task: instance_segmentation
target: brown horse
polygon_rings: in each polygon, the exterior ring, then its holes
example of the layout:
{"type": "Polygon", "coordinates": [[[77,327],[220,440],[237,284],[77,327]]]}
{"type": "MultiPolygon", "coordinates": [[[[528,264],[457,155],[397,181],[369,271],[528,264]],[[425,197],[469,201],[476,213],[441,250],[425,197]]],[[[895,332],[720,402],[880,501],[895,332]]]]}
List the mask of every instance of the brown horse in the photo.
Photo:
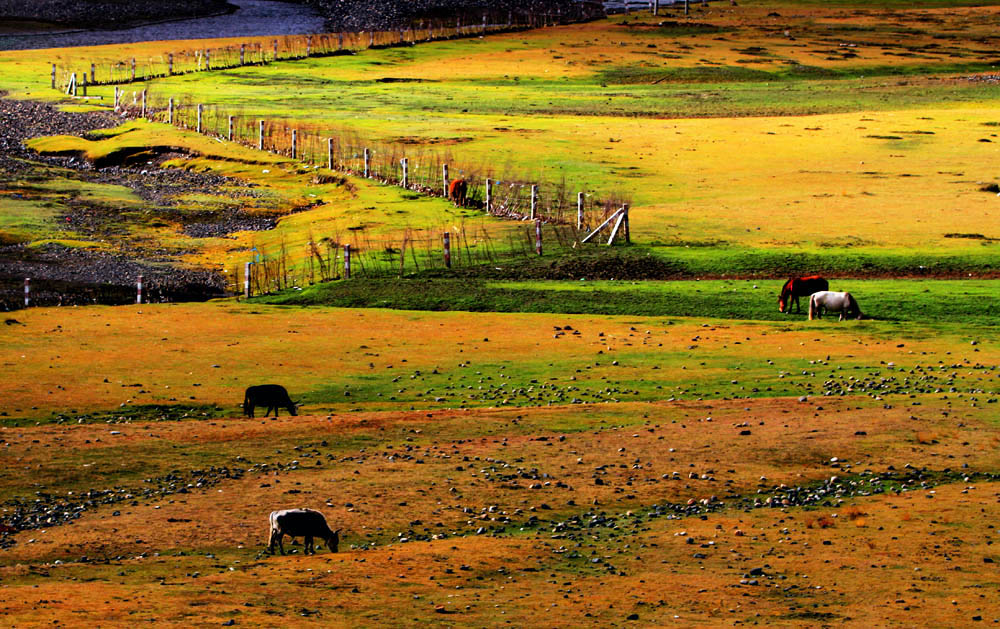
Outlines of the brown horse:
{"type": "Polygon", "coordinates": [[[450,182],[448,193],[449,198],[457,206],[464,206],[467,198],[467,182],[463,179],[456,179],[450,182]]]}
{"type": "Polygon", "coordinates": [[[786,313],[791,312],[791,304],[794,303],[797,313],[801,312],[799,300],[799,296],[808,296],[819,291],[825,291],[829,289],[829,284],[827,280],[817,275],[789,279],[783,286],[778,298],[779,312],[786,313]]]}

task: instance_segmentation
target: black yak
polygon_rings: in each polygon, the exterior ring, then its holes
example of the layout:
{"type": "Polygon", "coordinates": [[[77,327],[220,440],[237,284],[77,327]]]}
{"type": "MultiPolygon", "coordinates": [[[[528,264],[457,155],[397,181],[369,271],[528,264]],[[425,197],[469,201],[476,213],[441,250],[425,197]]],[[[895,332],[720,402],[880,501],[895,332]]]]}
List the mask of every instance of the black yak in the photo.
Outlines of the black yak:
{"type": "Polygon", "coordinates": [[[284,386],[273,384],[247,387],[243,407],[245,415],[251,418],[255,417],[254,410],[256,406],[266,407],[265,418],[272,409],[277,417],[279,408],[286,408],[292,416],[297,416],[297,404],[291,400],[284,386]]]}

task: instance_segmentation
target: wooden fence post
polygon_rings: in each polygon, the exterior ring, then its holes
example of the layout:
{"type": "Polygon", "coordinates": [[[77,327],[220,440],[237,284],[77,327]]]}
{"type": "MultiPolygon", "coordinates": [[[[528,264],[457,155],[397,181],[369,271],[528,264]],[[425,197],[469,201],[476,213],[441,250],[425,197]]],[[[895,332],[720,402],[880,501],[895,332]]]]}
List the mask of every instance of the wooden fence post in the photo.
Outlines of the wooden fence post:
{"type": "MultiPolygon", "coordinates": [[[[174,98],[170,97],[168,101],[168,124],[174,125],[174,98]]],[[[117,90],[116,92],[116,100],[117,98],[117,90]]]]}
{"type": "Polygon", "coordinates": [[[446,231],[443,235],[444,259],[445,264],[446,268],[451,268],[451,256],[450,233],[446,231]]]}
{"type": "Polygon", "coordinates": [[[327,159],[328,169],[333,170],[333,139],[328,137],[327,142],[327,159]]]}
{"type": "Polygon", "coordinates": [[[205,70],[207,71],[211,69],[210,62],[210,50],[206,49],[204,53],[205,65],[205,70]]]}
{"type": "Polygon", "coordinates": [[[90,69],[90,75],[89,82],[92,84],[96,83],[95,82],[95,64],[91,62],[90,69]]]}
{"type": "Polygon", "coordinates": [[[76,96],[77,92],[76,81],[76,73],[71,73],[70,78],[67,89],[67,95],[76,96]]]}
{"type": "Polygon", "coordinates": [[[168,53],[168,76],[172,76],[174,69],[174,62],[173,53],[168,53]]]}
{"type": "Polygon", "coordinates": [[[251,272],[251,262],[245,262],[244,269],[244,296],[248,299],[251,295],[251,284],[250,280],[251,272]]]}
{"type": "Polygon", "coordinates": [[[131,62],[131,82],[135,82],[136,72],[136,59],[132,57],[131,62]]]}
{"type": "Polygon", "coordinates": [[[198,133],[202,133],[203,109],[203,105],[198,103],[197,108],[197,125],[196,130],[198,133]]]}
{"type": "Polygon", "coordinates": [[[258,120],[258,150],[264,151],[264,120],[258,120]]]}
{"type": "Polygon", "coordinates": [[[583,192],[578,192],[577,203],[577,230],[581,230],[583,228],[584,212],[584,204],[585,196],[583,192]]]}
{"type": "Polygon", "coordinates": [[[246,65],[245,64],[245,49],[246,45],[241,43],[240,48],[240,53],[239,62],[240,66],[246,65]]]}
{"type": "Polygon", "coordinates": [[[297,159],[297,130],[293,128],[291,136],[291,159],[297,159]]]}
{"type": "Polygon", "coordinates": [[[487,178],[485,182],[485,210],[487,214],[491,213],[492,209],[492,190],[493,182],[491,178],[487,178]]]}
{"type": "Polygon", "coordinates": [[[147,90],[143,89],[141,93],[141,118],[146,119],[147,101],[147,90]]]}
{"type": "Polygon", "coordinates": [[[228,115],[228,127],[227,138],[230,143],[233,139],[234,125],[234,118],[232,115],[228,115]]]}
{"type": "Polygon", "coordinates": [[[375,34],[373,29],[369,34],[369,48],[373,47],[375,43],[375,34]]]}
{"type": "Polygon", "coordinates": [[[449,168],[447,164],[442,164],[443,188],[443,196],[447,198],[449,195],[449,168]]]}
{"type": "Polygon", "coordinates": [[[30,278],[24,278],[24,305],[26,308],[30,306],[30,278]]]}
{"type": "Polygon", "coordinates": [[[87,95],[87,73],[83,71],[82,76],[82,94],[85,98],[87,95]]]}
{"type": "Polygon", "coordinates": [[[408,189],[408,176],[409,172],[408,167],[408,158],[401,158],[402,172],[402,178],[401,185],[404,189],[408,189]]]}
{"type": "Polygon", "coordinates": [[[629,211],[629,205],[624,203],[623,208],[623,213],[624,217],[623,224],[624,234],[626,243],[631,243],[630,236],[629,211]]]}
{"type": "Polygon", "coordinates": [[[343,48],[343,32],[338,32],[338,50],[342,50],[343,48]]]}
{"type": "Polygon", "coordinates": [[[56,89],[56,64],[52,63],[54,64],[51,64],[51,85],[52,89],[56,89]]]}
{"type": "Polygon", "coordinates": [[[653,3],[653,16],[657,16],[659,12],[659,0],[654,0],[653,3]]]}
{"type": "Polygon", "coordinates": [[[530,219],[535,220],[537,216],[538,190],[538,185],[532,185],[531,190],[530,219]]]}
{"type": "Polygon", "coordinates": [[[536,251],[537,255],[542,256],[542,224],[540,220],[535,220],[536,251]]]}
{"type": "Polygon", "coordinates": [[[370,177],[370,162],[371,154],[369,149],[365,148],[363,152],[364,166],[364,177],[366,178],[370,177]]]}
{"type": "Polygon", "coordinates": [[[687,15],[689,14],[689,0],[684,0],[684,14],[687,15]]]}
{"type": "Polygon", "coordinates": [[[274,41],[273,39],[273,61],[277,61],[278,59],[278,42],[276,38],[274,41]]]}
{"type": "Polygon", "coordinates": [[[312,44],[312,37],[311,35],[307,35],[306,53],[306,57],[310,57],[311,56],[312,44]]]}
{"type": "Polygon", "coordinates": [[[137,281],[137,287],[136,304],[141,304],[142,302],[143,280],[143,276],[140,274],[137,281]]]}
{"type": "Polygon", "coordinates": [[[351,265],[351,248],[349,244],[344,244],[344,279],[350,279],[351,265]]]}

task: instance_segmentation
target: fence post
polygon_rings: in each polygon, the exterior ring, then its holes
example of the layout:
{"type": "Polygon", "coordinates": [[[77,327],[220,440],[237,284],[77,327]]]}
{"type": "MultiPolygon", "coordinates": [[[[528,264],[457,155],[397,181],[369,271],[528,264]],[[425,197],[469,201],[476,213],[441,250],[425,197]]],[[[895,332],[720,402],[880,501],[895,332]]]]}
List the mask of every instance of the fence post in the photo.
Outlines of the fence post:
{"type": "Polygon", "coordinates": [[[258,150],[264,150],[264,120],[258,120],[258,150]]]}
{"type": "Polygon", "coordinates": [[[485,210],[487,214],[491,213],[492,207],[492,188],[493,182],[491,178],[487,178],[485,182],[485,210]]]}
{"type": "Polygon", "coordinates": [[[623,204],[623,226],[625,238],[627,244],[631,243],[630,236],[629,211],[628,204],[623,204]]]}
{"type": "Polygon", "coordinates": [[[657,17],[659,10],[659,0],[654,0],[653,5],[653,15],[657,17]]]}
{"type": "Polygon", "coordinates": [[[141,118],[146,119],[147,101],[147,90],[143,89],[141,93],[141,118]]]}
{"type": "Polygon", "coordinates": [[[240,48],[240,55],[239,60],[240,66],[246,65],[245,64],[245,51],[246,45],[241,43],[240,48]]]}
{"type": "Polygon", "coordinates": [[[370,177],[370,150],[366,147],[363,152],[364,158],[364,177],[366,178],[370,177]]]}
{"type": "Polygon", "coordinates": [[[535,223],[536,251],[537,255],[542,256],[542,224],[540,220],[536,220],[535,223]]]}
{"type": "Polygon", "coordinates": [[[132,57],[131,62],[131,81],[133,82],[135,81],[136,69],[136,59],[132,57]]]}
{"type": "Polygon", "coordinates": [[[174,65],[173,53],[168,53],[168,76],[172,76],[173,75],[174,65]]]}
{"type": "Polygon", "coordinates": [[[85,98],[87,95],[87,73],[83,71],[82,76],[82,94],[85,98]]]}
{"type": "Polygon", "coordinates": [[[537,216],[538,190],[538,185],[531,185],[531,192],[530,219],[535,220],[537,216]]]}
{"type": "Polygon", "coordinates": [[[196,130],[198,133],[202,133],[203,109],[203,105],[198,103],[197,108],[197,125],[196,130]]]}
{"type": "Polygon", "coordinates": [[[446,268],[451,268],[451,256],[450,233],[446,231],[443,235],[444,259],[445,264],[446,268]]]}
{"type": "Polygon", "coordinates": [[[369,48],[373,47],[375,42],[374,36],[375,38],[374,30],[371,30],[369,34],[369,48]]]}
{"type": "Polygon", "coordinates": [[[333,139],[328,137],[327,142],[327,155],[328,169],[333,170],[333,139]]]}
{"type": "Polygon", "coordinates": [[[141,304],[142,302],[143,278],[144,277],[140,274],[137,281],[137,289],[136,304],[141,304]]]}
{"type": "Polygon", "coordinates": [[[244,269],[244,295],[247,299],[251,296],[251,281],[250,283],[251,268],[252,262],[245,262],[244,269]]]}
{"type": "Polygon", "coordinates": [[[447,164],[442,164],[443,188],[443,196],[447,198],[449,195],[449,168],[447,164]]]}
{"type": "Polygon", "coordinates": [[[351,249],[349,244],[344,244],[344,279],[350,279],[351,263],[350,259],[351,257],[351,249]]]}
{"type": "Polygon", "coordinates": [[[687,15],[689,14],[689,0],[684,0],[684,14],[687,15]]]}
{"type": "Polygon", "coordinates": [[[24,283],[24,305],[26,308],[30,306],[30,278],[25,278],[24,283]]]}
{"type": "Polygon", "coordinates": [[[404,189],[408,189],[408,158],[401,158],[402,172],[402,178],[401,185],[404,189]]]}
{"type": "Polygon", "coordinates": [[[297,159],[297,130],[293,128],[291,136],[291,159],[297,159]]]}
{"type": "Polygon", "coordinates": [[[311,56],[312,42],[312,37],[311,35],[307,35],[306,57],[307,57],[311,56]]]}
{"type": "Polygon", "coordinates": [[[277,61],[278,59],[278,42],[275,38],[275,40],[273,40],[273,61],[277,61]]]}
{"type": "Polygon", "coordinates": [[[51,85],[52,89],[56,89],[56,64],[52,63],[54,64],[51,64],[51,85]]]}
{"type": "Polygon", "coordinates": [[[77,76],[75,72],[71,74],[70,85],[70,89],[72,96],[77,96],[77,76]]]}
{"type": "Polygon", "coordinates": [[[205,70],[207,71],[211,69],[210,64],[210,50],[206,48],[204,56],[205,60],[205,70]]]}
{"type": "Polygon", "coordinates": [[[96,83],[95,82],[95,64],[91,62],[90,71],[90,77],[89,82],[92,84],[96,83]]]}
{"type": "Polygon", "coordinates": [[[343,32],[338,32],[338,50],[342,50],[343,48],[343,32]]]}
{"type": "Polygon", "coordinates": [[[230,143],[233,139],[234,125],[234,118],[231,114],[228,117],[228,125],[227,138],[230,143]]]}
{"type": "MultiPolygon", "coordinates": [[[[170,96],[168,103],[168,124],[174,125],[174,98],[170,96]]],[[[116,92],[116,100],[117,98],[117,90],[116,92]]]]}

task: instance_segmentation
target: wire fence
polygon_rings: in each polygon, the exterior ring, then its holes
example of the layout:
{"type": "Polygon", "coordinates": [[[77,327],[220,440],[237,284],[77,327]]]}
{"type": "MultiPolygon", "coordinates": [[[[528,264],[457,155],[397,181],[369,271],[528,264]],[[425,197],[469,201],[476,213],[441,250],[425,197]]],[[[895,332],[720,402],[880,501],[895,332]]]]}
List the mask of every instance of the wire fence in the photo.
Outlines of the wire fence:
{"type": "Polygon", "coordinates": [[[285,36],[278,38],[253,38],[238,44],[193,49],[163,50],[155,54],[128,58],[94,57],[83,61],[68,55],[61,56],[51,63],[51,87],[76,96],[82,91],[85,97],[87,86],[120,85],[197,72],[229,69],[252,65],[264,65],[281,61],[349,54],[362,50],[414,45],[418,43],[479,36],[596,19],[604,16],[604,10],[598,3],[580,2],[567,10],[547,13],[531,12],[525,13],[485,9],[474,18],[469,13],[418,21],[394,30],[347,32],[285,36]]]}

